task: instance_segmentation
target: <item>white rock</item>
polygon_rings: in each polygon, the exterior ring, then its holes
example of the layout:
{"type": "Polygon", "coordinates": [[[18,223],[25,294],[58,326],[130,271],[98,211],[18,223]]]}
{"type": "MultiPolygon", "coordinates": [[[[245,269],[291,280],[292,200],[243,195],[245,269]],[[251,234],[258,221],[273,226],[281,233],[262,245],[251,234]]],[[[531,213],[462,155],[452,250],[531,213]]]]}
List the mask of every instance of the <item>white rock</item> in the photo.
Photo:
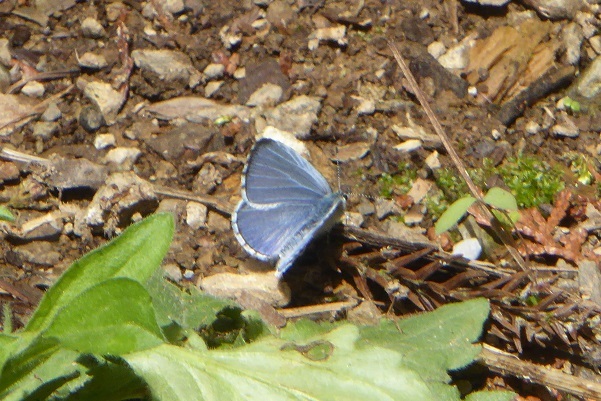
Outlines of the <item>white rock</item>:
{"type": "Polygon", "coordinates": [[[533,135],[539,133],[541,129],[540,125],[536,122],[532,120],[531,120],[526,123],[525,128],[526,133],[533,135]]]}
{"type": "Polygon", "coordinates": [[[572,65],[575,65],[579,63],[581,53],[580,49],[584,38],[581,27],[575,23],[568,23],[564,28],[561,35],[562,40],[564,44],[565,50],[565,58],[566,62],[572,65]]]}
{"type": "Polygon", "coordinates": [[[357,113],[357,115],[371,115],[375,112],[376,108],[376,104],[374,100],[365,98],[360,96],[352,95],[351,98],[359,102],[357,106],[355,106],[355,110],[357,113]]]}
{"type": "Polygon", "coordinates": [[[114,146],[116,142],[115,137],[113,134],[100,134],[95,137],[94,144],[95,148],[99,150],[114,146]]]}
{"type": "Polygon", "coordinates": [[[158,75],[160,79],[170,82],[176,81],[178,82],[187,81],[189,86],[193,88],[199,84],[201,79],[201,73],[194,68],[190,59],[187,55],[179,51],[165,50],[133,50],[132,57],[136,66],[142,70],[150,71],[158,75]]]}
{"type": "Polygon", "coordinates": [[[336,26],[323,28],[319,28],[312,32],[308,37],[309,41],[308,46],[309,50],[314,50],[318,47],[320,42],[327,41],[334,42],[341,46],[345,46],[348,42],[346,35],[346,27],[343,25],[338,25],[336,26]]]}
{"type": "Polygon", "coordinates": [[[212,63],[207,66],[203,71],[203,73],[208,80],[220,78],[224,75],[225,67],[223,64],[212,63]]]}
{"type": "Polygon", "coordinates": [[[259,88],[253,92],[246,103],[247,106],[268,106],[277,104],[281,99],[283,95],[283,89],[278,85],[270,83],[265,83],[259,88]]]}
{"type": "Polygon", "coordinates": [[[446,47],[443,43],[439,41],[435,41],[428,45],[427,50],[430,55],[436,59],[437,59],[443,55],[446,51],[446,47]]]}
{"type": "Polygon", "coordinates": [[[589,39],[589,42],[591,46],[597,55],[601,54],[601,35],[597,35],[592,37],[589,39]]]}
{"type": "Polygon", "coordinates": [[[301,95],[281,104],[270,110],[265,112],[266,123],[279,129],[293,133],[298,139],[306,139],[310,134],[312,125],[317,122],[317,115],[321,108],[321,99],[317,97],[313,97],[301,95]]]}
{"type": "Polygon", "coordinates": [[[411,139],[394,146],[394,149],[398,150],[404,153],[410,153],[419,149],[422,147],[422,143],[420,140],[416,139],[411,139]]]}
{"type": "Polygon", "coordinates": [[[585,98],[590,99],[598,95],[601,91],[601,56],[597,56],[593,61],[585,70],[580,77],[576,86],[577,93],[585,98]]]}
{"type": "Polygon", "coordinates": [[[108,64],[104,56],[89,52],[87,52],[78,58],[78,63],[81,67],[93,69],[100,69],[105,68],[108,64]]]}
{"type": "Polygon", "coordinates": [[[564,123],[560,124],[557,124],[551,127],[551,133],[556,136],[562,137],[566,137],[575,138],[579,136],[579,130],[575,124],[571,123],[564,123]]]}
{"type": "Polygon", "coordinates": [[[469,260],[477,260],[482,252],[482,246],[477,238],[469,238],[458,242],[453,246],[452,254],[462,256],[469,260]]]}
{"type": "Polygon", "coordinates": [[[59,127],[58,123],[54,122],[36,122],[33,127],[33,137],[40,138],[44,140],[50,140],[54,134],[58,131],[59,127]]]}
{"type": "Polygon", "coordinates": [[[94,81],[88,82],[82,78],[77,79],[77,86],[82,90],[84,95],[93,102],[94,102],[102,114],[107,124],[114,124],[118,112],[121,108],[125,100],[124,94],[114,89],[109,83],[98,81],[94,81]]]}
{"type": "Polygon", "coordinates": [[[204,291],[211,295],[221,298],[239,298],[243,292],[247,292],[256,297],[276,307],[282,307],[287,305],[291,299],[291,291],[287,284],[278,280],[272,271],[267,273],[238,274],[226,273],[222,273],[203,278],[199,283],[199,287],[204,291]]]}
{"type": "Polygon", "coordinates": [[[9,40],[5,38],[0,38],[0,64],[1,64],[8,68],[11,68],[12,57],[10,49],[9,40]]]}
{"type": "Polygon", "coordinates": [[[470,49],[474,46],[476,36],[473,34],[469,35],[456,45],[448,50],[445,54],[441,55],[438,59],[439,63],[444,67],[448,69],[465,69],[469,62],[469,53],[470,49]]]}
{"type": "Polygon", "coordinates": [[[168,12],[172,14],[178,14],[184,11],[185,7],[184,2],[183,0],[157,0],[157,3],[161,5],[164,11],[168,12]]]}
{"type": "Polygon", "coordinates": [[[428,167],[432,170],[434,170],[438,169],[442,167],[439,158],[439,154],[436,150],[426,157],[425,162],[428,167]]]}
{"type": "Polygon", "coordinates": [[[197,230],[202,227],[206,227],[207,219],[207,215],[208,211],[206,206],[198,202],[189,201],[186,205],[186,224],[192,228],[192,229],[197,230]]]}
{"type": "Polygon", "coordinates": [[[345,225],[359,228],[363,225],[364,221],[364,218],[362,214],[357,212],[345,212],[343,218],[342,216],[342,221],[343,221],[345,225]]]}
{"type": "Polygon", "coordinates": [[[60,110],[55,102],[51,102],[48,106],[42,115],[41,118],[42,121],[55,121],[59,119],[62,115],[61,111],[60,110]]]}
{"type": "Polygon", "coordinates": [[[205,97],[209,98],[218,91],[221,86],[223,85],[224,81],[212,81],[206,84],[204,91],[205,97]]]}
{"type": "Polygon", "coordinates": [[[30,81],[22,87],[21,92],[26,95],[30,97],[41,97],[44,95],[45,89],[44,85],[41,83],[37,81],[30,81]]]}
{"type": "Polygon", "coordinates": [[[398,215],[400,212],[400,208],[394,200],[390,200],[381,198],[377,198],[375,202],[376,217],[381,220],[390,215],[398,215]]]}
{"type": "Polygon", "coordinates": [[[138,148],[126,147],[118,147],[110,150],[106,155],[104,159],[106,163],[112,163],[118,165],[123,166],[124,169],[130,169],[142,153],[138,148]]]}
{"type": "Polygon", "coordinates": [[[81,23],[81,28],[83,36],[89,38],[98,39],[107,35],[102,25],[94,18],[88,17],[81,23]]]}

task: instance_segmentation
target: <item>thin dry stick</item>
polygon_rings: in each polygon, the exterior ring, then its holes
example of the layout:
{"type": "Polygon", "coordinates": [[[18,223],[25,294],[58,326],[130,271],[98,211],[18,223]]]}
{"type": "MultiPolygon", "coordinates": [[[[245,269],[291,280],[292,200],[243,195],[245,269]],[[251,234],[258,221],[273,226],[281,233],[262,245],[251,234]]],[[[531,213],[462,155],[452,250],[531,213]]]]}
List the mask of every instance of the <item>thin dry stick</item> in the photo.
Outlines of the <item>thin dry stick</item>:
{"type": "Polygon", "coordinates": [[[490,370],[503,375],[517,376],[525,380],[570,393],[578,397],[597,400],[601,400],[601,384],[593,381],[575,377],[559,370],[540,366],[532,363],[523,361],[512,355],[485,344],[483,349],[478,359],[486,365],[490,370]]]}
{"type": "MultiPolygon", "coordinates": [[[[452,145],[418,85],[414,77],[397,48],[390,40],[388,44],[397,62],[429,119],[439,137],[448,153],[472,194],[478,201],[478,203],[486,219],[491,222],[491,225],[511,255],[519,266],[525,271],[531,272],[526,262],[512,245],[513,241],[510,234],[508,234],[494,216],[488,205],[484,202],[479,188],[475,185],[452,145]]],[[[533,281],[535,281],[533,274],[532,276],[533,281]]]]}

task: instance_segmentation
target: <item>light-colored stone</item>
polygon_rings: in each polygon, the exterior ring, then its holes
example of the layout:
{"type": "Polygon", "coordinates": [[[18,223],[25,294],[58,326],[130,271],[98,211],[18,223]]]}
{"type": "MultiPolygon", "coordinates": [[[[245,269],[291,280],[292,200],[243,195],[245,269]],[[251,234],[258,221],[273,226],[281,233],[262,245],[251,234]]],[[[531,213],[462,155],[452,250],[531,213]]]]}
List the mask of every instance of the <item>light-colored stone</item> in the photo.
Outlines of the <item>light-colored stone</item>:
{"type": "Polygon", "coordinates": [[[206,206],[198,202],[191,201],[186,204],[186,224],[193,229],[197,230],[201,228],[206,227],[208,210],[206,206]]]}
{"type": "Polygon", "coordinates": [[[446,47],[443,43],[439,41],[435,41],[428,45],[427,50],[430,55],[436,59],[437,59],[443,55],[446,51],[446,47]]]}
{"type": "Polygon", "coordinates": [[[291,301],[291,293],[290,289],[286,283],[278,279],[272,271],[267,273],[236,274],[228,273],[222,273],[203,278],[199,283],[199,287],[204,291],[211,295],[221,298],[237,299],[241,296],[243,292],[247,292],[275,307],[284,307],[291,301]]]}
{"type": "Polygon", "coordinates": [[[394,149],[399,151],[403,153],[409,153],[413,152],[422,148],[422,143],[420,140],[416,139],[411,139],[394,146],[394,149]]]}
{"type": "Polygon", "coordinates": [[[477,260],[482,252],[482,246],[477,238],[469,238],[460,241],[454,244],[452,254],[461,256],[469,260],[477,260]]]}
{"type": "Polygon", "coordinates": [[[12,57],[10,49],[9,40],[5,38],[0,38],[0,64],[4,65],[5,67],[9,68],[13,67],[11,65],[12,57]]]}
{"type": "Polygon", "coordinates": [[[588,99],[591,99],[598,95],[601,91],[601,56],[597,56],[593,61],[582,73],[580,77],[576,86],[576,90],[579,95],[584,97],[588,99]]]}
{"type": "Polygon", "coordinates": [[[109,150],[104,159],[106,163],[111,163],[122,166],[123,170],[129,170],[140,156],[142,152],[138,148],[126,147],[119,147],[109,150]]]}
{"type": "Polygon", "coordinates": [[[81,28],[83,36],[89,38],[98,39],[106,36],[106,32],[100,22],[93,18],[87,16],[81,24],[81,28]]]}
{"type": "Polygon", "coordinates": [[[99,81],[87,81],[83,78],[77,79],[77,86],[82,90],[84,95],[94,103],[95,103],[102,114],[107,124],[112,124],[115,122],[117,114],[125,101],[124,93],[119,92],[112,87],[110,83],[99,81]]]}
{"type": "Polygon", "coordinates": [[[375,202],[376,217],[381,220],[390,215],[397,215],[400,213],[400,209],[394,200],[390,200],[386,199],[378,198],[375,202]]]}
{"type": "Polygon", "coordinates": [[[92,69],[101,69],[107,67],[108,64],[104,56],[90,52],[86,52],[78,58],[78,63],[80,67],[92,69]]]}
{"type": "Polygon", "coordinates": [[[213,96],[219,89],[223,84],[225,82],[221,81],[212,81],[207,83],[204,90],[205,97],[209,98],[213,96]]]}
{"type": "Polygon", "coordinates": [[[439,157],[439,153],[435,150],[427,156],[425,160],[425,164],[431,169],[429,170],[436,170],[441,168],[442,166],[439,157]]]}
{"type": "Polygon", "coordinates": [[[51,102],[48,106],[42,115],[41,118],[42,121],[50,122],[51,121],[57,121],[62,115],[61,111],[60,110],[55,102],[51,102]]]}
{"type": "Polygon", "coordinates": [[[259,88],[254,92],[251,95],[246,103],[247,106],[272,106],[278,103],[281,99],[283,95],[283,89],[278,85],[270,83],[265,83],[259,88]]]}
{"type": "Polygon", "coordinates": [[[133,50],[132,57],[136,66],[142,70],[150,71],[157,75],[162,80],[170,82],[186,82],[192,88],[196,87],[201,81],[201,73],[194,68],[189,57],[185,54],[181,52],[172,50],[151,50],[146,49],[142,50],[133,50]]]}
{"type": "Polygon", "coordinates": [[[26,95],[30,97],[33,97],[38,98],[43,96],[45,92],[45,88],[43,84],[37,81],[30,81],[22,87],[21,92],[26,95]]]}
{"type": "Polygon", "coordinates": [[[114,146],[116,142],[114,135],[109,133],[110,134],[100,134],[95,137],[94,144],[95,148],[99,150],[114,146]]]}
{"type": "Polygon", "coordinates": [[[321,99],[317,97],[313,97],[301,95],[281,104],[265,113],[266,123],[279,129],[293,133],[298,139],[306,139],[310,135],[312,125],[317,122],[317,115],[321,108],[321,99]]]}
{"type": "Polygon", "coordinates": [[[217,79],[223,77],[225,69],[225,66],[222,64],[213,63],[208,65],[207,66],[203,71],[204,76],[208,80],[217,79]]]}
{"type": "Polygon", "coordinates": [[[33,135],[35,138],[39,138],[45,141],[51,139],[58,131],[59,127],[58,123],[54,122],[36,122],[33,127],[33,135]]]}
{"type": "Polygon", "coordinates": [[[316,50],[321,42],[333,42],[341,46],[345,46],[348,44],[348,40],[346,37],[346,28],[343,24],[331,27],[319,28],[312,32],[309,36],[308,46],[309,50],[316,50]]]}
{"type": "Polygon", "coordinates": [[[362,214],[357,212],[348,212],[347,210],[342,218],[343,223],[348,226],[360,228],[364,223],[364,218],[362,214]]]}

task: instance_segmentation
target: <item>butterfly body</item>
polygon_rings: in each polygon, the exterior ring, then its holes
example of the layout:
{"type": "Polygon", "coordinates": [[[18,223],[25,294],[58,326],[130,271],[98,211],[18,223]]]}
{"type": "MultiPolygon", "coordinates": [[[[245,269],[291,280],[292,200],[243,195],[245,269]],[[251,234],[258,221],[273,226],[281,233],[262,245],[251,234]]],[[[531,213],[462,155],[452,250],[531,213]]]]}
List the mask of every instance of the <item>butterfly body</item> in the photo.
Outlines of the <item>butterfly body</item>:
{"type": "Polygon", "coordinates": [[[268,138],[262,138],[256,143],[251,152],[242,177],[242,199],[232,216],[232,226],[237,240],[248,253],[257,259],[270,262],[276,262],[276,276],[281,276],[294,262],[311,240],[330,230],[343,214],[345,205],[344,197],[338,192],[334,193],[325,179],[310,163],[285,144],[268,138]]]}

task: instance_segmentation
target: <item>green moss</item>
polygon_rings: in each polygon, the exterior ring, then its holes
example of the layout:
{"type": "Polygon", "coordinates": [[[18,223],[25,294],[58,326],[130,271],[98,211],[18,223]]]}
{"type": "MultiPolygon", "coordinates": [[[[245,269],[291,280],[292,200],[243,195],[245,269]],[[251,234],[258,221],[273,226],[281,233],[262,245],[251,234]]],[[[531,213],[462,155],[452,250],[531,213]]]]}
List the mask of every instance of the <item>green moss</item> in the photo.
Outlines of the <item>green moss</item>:
{"type": "Polygon", "coordinates": [[[417,176],[416,170],[408,163],[404,164],[399,164],[399,173],[391,175],[386,173],[383,173],[378,180],[378,184],[380,191],[380,196],[387,198],[390,198],[394,195],[406,194],[411,188],[417,176]]]}
{"type": "Polygon", "coordinates": [[[539,205],[545,203],[551,203],[555,194],[564,188],[563,173],[558,167],[551,167],[546,163],[533,157],[527,156],[522,156],[509,159],[508,162],[498,168],[498,173],[514,195],[520,208],[527,208],[539,205]]]}

